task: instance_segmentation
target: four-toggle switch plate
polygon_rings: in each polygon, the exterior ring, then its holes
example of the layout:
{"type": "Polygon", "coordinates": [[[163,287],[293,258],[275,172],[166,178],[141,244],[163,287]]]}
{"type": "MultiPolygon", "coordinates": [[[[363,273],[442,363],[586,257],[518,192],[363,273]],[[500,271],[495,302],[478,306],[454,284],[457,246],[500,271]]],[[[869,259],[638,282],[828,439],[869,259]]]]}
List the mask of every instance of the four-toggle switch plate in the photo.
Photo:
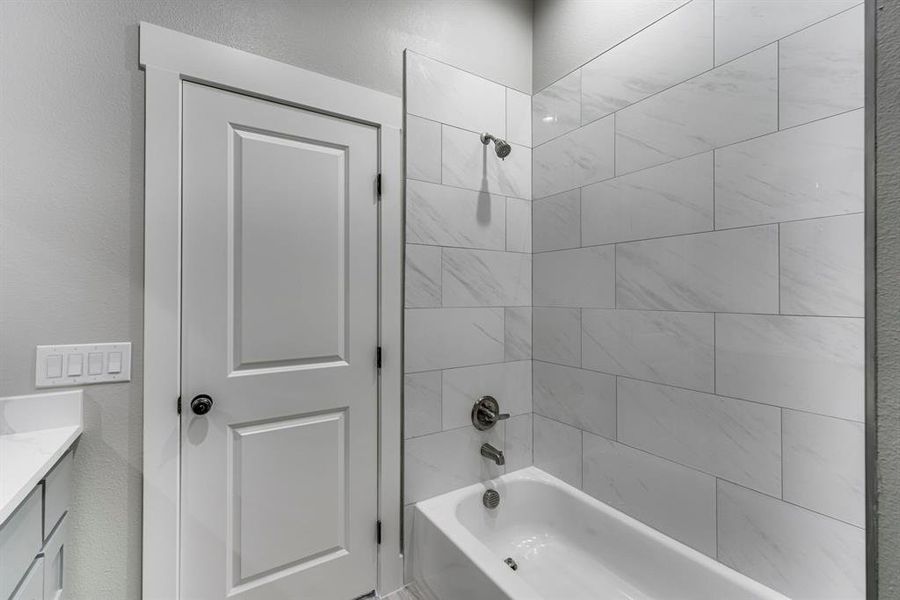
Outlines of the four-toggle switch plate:
{"type": "Polygon", "coordinates": [[[100,383],[130,381],[131,359],[131,342],[115,343],[36,346],[35,385],[39,388],[82,385],[100,383]]]}

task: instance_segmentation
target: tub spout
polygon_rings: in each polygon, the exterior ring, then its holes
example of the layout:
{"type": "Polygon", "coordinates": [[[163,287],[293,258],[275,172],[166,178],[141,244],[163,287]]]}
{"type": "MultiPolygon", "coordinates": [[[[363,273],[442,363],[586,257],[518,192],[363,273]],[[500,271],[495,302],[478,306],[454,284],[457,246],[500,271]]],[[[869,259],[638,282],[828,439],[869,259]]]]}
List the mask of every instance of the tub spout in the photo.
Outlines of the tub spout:
{"type": "Polygon", "coordinates": [[[496,465],[501,466],[505,464],[505,458],[503,452],[488,443],[484,443],[481,447],[480,452],[482,456],[495,462],[496,465]]]}

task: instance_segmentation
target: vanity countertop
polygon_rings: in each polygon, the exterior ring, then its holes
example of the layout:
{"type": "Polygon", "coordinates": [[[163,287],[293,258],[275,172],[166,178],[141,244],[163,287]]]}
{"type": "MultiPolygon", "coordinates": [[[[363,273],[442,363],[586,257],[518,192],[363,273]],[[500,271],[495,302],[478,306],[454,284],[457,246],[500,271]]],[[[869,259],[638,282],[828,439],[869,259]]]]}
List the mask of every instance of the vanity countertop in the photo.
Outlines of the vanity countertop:
{"type": "Polygon", "coordinates": [[[83,432],[82,411],[82,395],[80,390],[4,398],[0,398],[0,525],[6,520],[74,443],[83,432]]]}

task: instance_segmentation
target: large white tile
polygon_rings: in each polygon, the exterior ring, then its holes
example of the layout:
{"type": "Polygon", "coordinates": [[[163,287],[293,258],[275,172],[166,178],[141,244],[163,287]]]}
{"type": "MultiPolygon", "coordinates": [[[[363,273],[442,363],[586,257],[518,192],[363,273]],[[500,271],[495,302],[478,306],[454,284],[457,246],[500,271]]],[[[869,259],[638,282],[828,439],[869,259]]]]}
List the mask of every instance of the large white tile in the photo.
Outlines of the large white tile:
{"type": "Polygon", "coordinates": [[[535,306],[604,307],[615,307],[615,248],[611,245],[540,253],[534,255],[534,290],[533,301],[535,306]]]}
{"type": "Polygon", "coordinates": [[[725,395],[859,421],[863,421],[864,369],[864,324],[861,318],[800,317],[758,315],[716,315],[716,377],[717,393],[725,395]]]}
{"type": "Polygon", "coordinates": [[[859,6],[783,39],[779,45],[779,102],[780,128],[786,128],[861,107],[864,103],[864,6],[859,6]]]}
{"type": "Polygon", "coordinates": [[[589,433],[584,433],[584,477],[583,488],[586,493],[658,530],[667,535],[715,558],[716,542],[715,504],[716,500],[715,478],[700,472],[589,433]]]}
{"type": "Polygon", "coordinates": [[[838,316],[864,316],[864,219],[862,214],[851,215],[784,223],[780,225],[781,313],[838,316]]]}
{"type": "Polygon", "coordinates": [[[587,123],[641,100],[672,85],[704,72],[713,67],[713,0],[694,0],[601,55],[582,68],[582,122],[587,123]]]}
{"type": "Polygon", "coordinates": [[[776,407],[623,378],[618,379],[618,440],[631,446],[769,494],[781,495],[781,410],[776,407]]]}
{"type": "Polygon", "coordinates": [[[608,438],[616,438],[616,377],[609,375],[570,367],[535,361],[533,369],[534,412],[541,415],[608,438]]]}
{"type": "Polygon", "coordinates": [[[704,391],[714,391],[714,319],[712,314],[625,310],[586,310],[582,310],[582,364],[583,368],[704,391]]]}
{"type": "Polygon", "coordinates": [[[723,228],[859,212],[864,208],[864,134],[863,111],[860,110],[787,130],[716,151],[715,183],[716,191],[716,228],[723,228]]]}
{"type": "Polygon", "coordinates": [[[407,440],[404,445],[404,503],[417,502],[462,487],[499,476],[505,472],[505,466],[498,466],[480,455],[480,446],[486,442],[503,449],[505,428],[503,424],[488,431],[480,432],[470,427],[436,433],[407,440]]]}
{"type": "Polygon", "coordinates": [[[405,304],[407,308],[441,307],[441,248],[434,246],[427,246],[407,244],[405,260],[405,304]]]}
{"type": "Polygon", "coordinates": [[[545,418],[535,414],[533,418],[533,451],[534,465],[548,473],[580,489],[582,484],[582,432],[574,427],[545,418]]]}
{"type": "Polygon", "coordinates": [[[413,52],[406,51],[406,109],[408,113],[473,131],[488,131],[500,137],[506,136],[506,88],[501,85],[413,52]]]}
{"type": "Polygon", "coordinates": [[[505,312],[505,361],[525,360],[532,358],[532,307],[506,307],[505,312]]]}
{"type": "Polygon", "coordinates": [[[791,502],[861,527],[865,526],[865,436],[864,425],[860,423],[789,410],[783,410],[784,458],[784,499],[791,502]]]}
{"type": "Polygon", "coordinates": [[[513,252],[525,252],[530,253],[532,248],[532,205],[531,201],[512,198],[508,198],[506,213],[507,218],[506,231],[506,250],[513,252]]]}
{"type": "Polygon", "coordinates": [[[615,163],[615,141],[614,116],[609,116],[556,138],[534,149],[534,198],[542,198],[550,195],[610,178],[614,175],[615,163]]]}
{"type": "Polygon", "coordinates": [[[441,124],[411,115],[406,116],[406,169],[407,177],[414,179],[439,183],[441,179],[441,124]]]}
{"type": "Polygon", "coordinates": [[[500,308],[441,308],[437,309],[407,309],[405,315],[405,368],[407,372],[415,372],[504,361],[504,310],[500,308]]]}
{"type": "Polygon", "coordinates": [[[580,308],[551,308],[533,307],[533,355],[535,359],[545,361],[579,367],[581,363],[581,327],[580,308]]]}
{"type": "Polygon", "coordinates": [[[497,251],[444,248],[442,252],[442,292],[443,306],[526,306],[531,304],[531,262],[532,258],[530,254],[497,251]]]}
{"type": "Polygon", "coordinates": [[[404,378],[404,438],[410,438],[441,431],[442,410],[441,405],[441,384],[442,378],[440,370],[419,373],[407,374],[404,378]]]}
{"type": "Polygon", "coordinates": [[[629,174],[585,187],[581,192],[581,239],[584,246],[713,230],[713,153],[709,152],[629,174]]]}
{"type": "Polygon", "coordinates": [[[481,143],[479,134],[444,125],[442,132],[442,180],[444,184],[485,192],[530,199],[532,172],[531,149],[524,146],[513,145],[511,152],[504,160],[497,157],[492,145],[488,146],[481,143]]]}
{"type": "Polygon", "coordinates": [[[724,481],[719,481],[717,499],[718,560],[796,600],[859,599],[865,598],[865,535],[863,530],[724,481]]]}
{"type": "Polygon", "coordinates": [[[698,76],[616,113],[616,175],[652,166],[771,132],[777,130],[777,47],[772,45],[698,76]]]}
{"type": "Polygon", "coordinates": [[[532,412],[532,373],[531,361],[520,361],[444,370],[443,375],[442,395],[443,399],[443,426],[445,430],[472,425],[471,412],[473,404],[486,395],[493,396],[499,403],[501,412],[516,415],[532,412]]]}
{"type": "Polygon", "coordinates": [[[773,225],[618,244],[616,248],[617,306],[626,308],[773,313],[778,313],[778,254],[777,227],[773,225]]]}
{"type": "Polygon", "coordinates": [[[581,243],[580,233],[581,225],[581,189],[575,189],[538,200],[533,202],[533,252],[539,252],[580,247],[581,243]]]}
{"type": "Polygon", "coordinates": [[[721,64],[772,42],[857,4],[860,0],[718,0],[715,4],[715,52],[716,64],[721,64]]]}
{"type": "Polygon", "coordinates": [[[406,239],[408,243],[500,250],[505,249],[506,201],[503,197],[459,188],[407,180],[406,199],[406,239]]]}
{"type": "Polygon", "coordinates": [[[578,128],[581,124],[581,70],[576,70],[535,94],[532,98],[532,125],[533,145],[537,146],[551,139],[578,128]]]}
{"type": "Polygon", "coordinates": [[[506,91],[507,97],[507,141],[527,147],[532,147],[531,112],[531,96],[513,89],[507,87],[506,91]]]}
{"type": "Polygon", "coordinates": [[[505,446],[504,450],[507,472],[531,466],[533,462],[533,419],[531,413],[512,417],[505,422],[505,446]]]}

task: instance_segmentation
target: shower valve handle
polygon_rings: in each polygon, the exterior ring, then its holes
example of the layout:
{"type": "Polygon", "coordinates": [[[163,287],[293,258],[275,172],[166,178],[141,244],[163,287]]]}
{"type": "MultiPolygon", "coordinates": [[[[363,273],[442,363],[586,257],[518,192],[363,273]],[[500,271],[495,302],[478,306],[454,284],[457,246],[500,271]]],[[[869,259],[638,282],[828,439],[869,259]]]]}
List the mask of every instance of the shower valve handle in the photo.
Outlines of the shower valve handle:
{"type": "Polygon", "coordinates": [[[492,428],[498,421],[507,419],[511,416],[507,413],[500,413],[499,404],[495,398],[491,396],[482,396],[473,406],[471,416],[473,426],[478,430],[483,431],[492,428]]]}

